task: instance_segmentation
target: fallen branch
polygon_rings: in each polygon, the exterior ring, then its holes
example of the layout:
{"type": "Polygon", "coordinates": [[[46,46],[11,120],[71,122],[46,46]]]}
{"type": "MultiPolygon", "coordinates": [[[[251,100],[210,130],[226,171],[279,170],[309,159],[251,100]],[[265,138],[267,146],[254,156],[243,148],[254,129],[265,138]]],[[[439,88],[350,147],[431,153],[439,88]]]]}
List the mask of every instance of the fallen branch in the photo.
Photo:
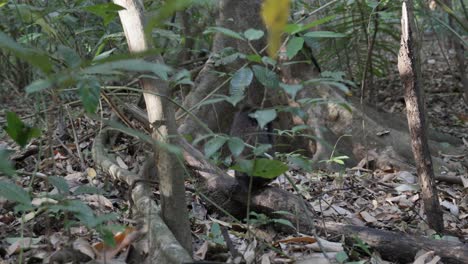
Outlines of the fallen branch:
{"type": "Polygon", "coordinates": [[[457,242],[444,240],[437,240],[424,237],[389,231],[360,226],[347,225],[327,222],[324,226],[317,223],[317,228],[324,230],[330,233],[342,235],[346,237],[358,237],[380,253],[384,259],[405,263],[413,262],[417,252],[422,249],[429,251],[434,251],[436,255],[442,258],[443,263],[468,263],[468,248],[465,244],[457,242]]]}

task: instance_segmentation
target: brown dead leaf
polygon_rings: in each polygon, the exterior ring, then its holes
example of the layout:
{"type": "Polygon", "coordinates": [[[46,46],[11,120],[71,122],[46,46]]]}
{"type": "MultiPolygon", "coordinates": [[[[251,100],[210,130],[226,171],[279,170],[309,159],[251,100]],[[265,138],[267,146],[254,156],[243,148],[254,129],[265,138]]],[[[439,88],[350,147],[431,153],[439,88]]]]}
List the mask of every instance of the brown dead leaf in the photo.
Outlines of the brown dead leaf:
{"type": "Polygon", "coordinates": [[[293,237],[280,240],[274,243],[275,246],[278,246],[279,243],[287,244],[296,243],[300,243],[311,244],[316,242],[317,240],[313,237],[308,236],[304,236],[302,237],[293,237]]]}
{"type": "MultiPolygon", "coordinates": [[[[130,233],[134,232],[136,230],[132,227],[128,227],[122,232],[117,233],[114,237],[114,240],[116,244],[116,247],[118,247],[130,233]]],[[[100,242],[93,245],[94,249],[98,251],[102,251],[112,248],[105,245],[104,242],[100,242]]]]}
{"type": "Polygon", "coordinates": [[[122,168],[127,170],[128,168],[128,167],[125,162],[124,162],[120,156],[117,156],[116,159],[118,165],[122,168]]]}
{"type": "Polygon", "coordinates": [[[32,205],[38,207],[44,204],[56,204],[59,202],[55,200],[50,198],[44,197],[40,198],[34,198],[31,202],[32,205]]]}
{"type": "Polygon", "coordinates": [[[317,252],[323,252],[321,251],[330,252],[339,252],[344,250],[343,245],[342,243],[336,242],[332,242],[319,238],[318,239],[320,242],[320,246],[318,242],[306,245],[304,246],[307,248],[317,252]]]}
{"type": "Polygon", "coordinates": [[[377,222],[377,219],[369,213],[367,211],[363,211],[361,212],[360,213],[361,217],[368,223],[372,223],[377,222]]]}
{"type": "MultiPolygon", "coordinates": [[[[328,258],[325,257],[323,253],[313,253],[301,259],[299,259],[294,263],[299,264],[328,264],[330,263],[328,259],[328,258]]],[[[331,259],[335,259],[337,253],[327,253],[327,256],[331,259]]]]}
{"type": "Polygon", "coordinates": [[[429,251],[424,253],[424,251],[419,251],[416,256],[417,256],[416,260],[412,263],[415,264],[434,264],[439,263],[439,262],[441,258],[439,256],[435,255],[435,252],[433,251],[429,251]],[[424,254],[421,254],[422,253],[424,254]]]}
{"type": "Polygon", "coordinates": [[[205,241],[202,245],[194,254],[194,258],[197,260],[204,260],[209,247],[209,242],[207,241],[205,241]]]}
{"type": "Polygon", "coordinates": [[[73,243],[73,249],[78,251],[88,256],[92,259],[95,259],[96,255],[96,251],[89,243],[89,242],[82,238],[77,238],[73,243]]]}
{"type": "Polygon", "coordinates": [[[249,243],[249,241],[244,240],[240,247],[239,248],[239,252],[243,253],[244,261],[245,259],[246,263],[253,263],[255,259],[256,253],[255,255],[255,250],[257,246],[257,242],[255,238],[254,240],[249,243]]]}
{"type": "Polygon", "coordinates": [[[454,215],[455,216],[459,216],[460,211],[458,206],[455,204],[445,200],[443,201],[439,204],[447,209],[449,209],[450,213],[454,215]]]}
{"type": "Polygon", "coordinates": [[[86,202],[91,206],[92,206],[95,208],[102,208],[103,206],[108,209],[113,209],[113,205],[111,201],[102,195],[94,194],[92,195],[87,195],[82,199],[86,202]]]}
{"type": "Polygon", "coordinates": [[[22,237],[24,238],[19,238],[8,247],[7,252],[7,256],[10,256],[16,253],[19,253],[21,249],[24,250],[26,250],[32,248],[36,245],[41,242],[42,238],[36,238],[26,237],[22,237]]]}
{"type": "Polygon", "coordinates": [[[96,251],[97,259],[106,263],[109,263],[109,261],[114,261],[115,256],[140,238],[144,234],[144,230],[137,230],[131,227],[127,227],[125,231],[117,234],[114,237],[116,243],[116,247],[111,247],[106,245],[102,242],[98,243],[93,246],[96,251]]]}

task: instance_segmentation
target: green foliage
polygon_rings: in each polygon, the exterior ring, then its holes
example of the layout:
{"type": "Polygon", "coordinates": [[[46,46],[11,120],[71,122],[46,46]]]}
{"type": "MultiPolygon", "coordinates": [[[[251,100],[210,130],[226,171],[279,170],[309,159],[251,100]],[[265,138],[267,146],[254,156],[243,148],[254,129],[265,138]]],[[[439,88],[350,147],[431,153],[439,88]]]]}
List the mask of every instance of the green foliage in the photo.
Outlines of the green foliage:
{"type": "Polygon", "coordinates": [[[274,109],[267,109],[265,110],[258,110],[251,114],[249,114],[249,116],[257,120],[257,122],[262,130],[266,125],[274,120],[277,116],[276,110],[274,109]]]}
{"type": "Polygon", "coordinates": [[[16,143],[22,147],[25,147],[28,142],[33,138],[41,136],[41,131],[37,128],[29,126],[21,121],[21,119],[13,112],[7,112],[7,126],[3,128],[7,133],[16,143]]]}
{"type": "Polygon", "coordinates": [[[209,158],[210,157],[215,153],[226,143],[227,139],[226,137],[219,136],[215,136],[206,142],[204,146],[204,150],[205,156],[209,158]]]}
{"type": "Polygon", "coordinates": [[[337,157],[332,157],[328,160],[320,161],[321,162],[332,163],[336,163],[340,165],[344,165],[344,160],[349,159],[349,157],[347,156],[335,156],[337,157]]]}
{"type": "Polygon", "coordinates": [[[288,170],[288,166],[282,162],[278,160],[273,160],[262,158],[251,160],[240,160],[231,168],[237,171],[245,173],[251,176],[264,178],[267,179],[274,179],[282,174],[288,170]]]}
{"type": "MultiPolygon", "coordinates": [[[[372,255],[370,247],[366,244],[363,240],[356,236],[354,236],[353,238],[352,236],[353,242],[348,250],[348,256],[353,259],[357,259],[361,257],[363,255],[367,256],[367,257],[372,255]]],[[[351,262],[346,262],[349,263],[351,262]]]]}
{"type": "Polygon", "coordinates": [[[264,36],[264,32],[262,30],[250,29],[249,29],[244,32],[244,36],[247,40],[252,41],[260,39],[264,36]]]}
{"type": "Polygon", "coordinates": [[[118,13],[118,11],[123,10],[124,10],[124,8],[111,2],[110,3],[98,4],[91,6],[84,7],[84,10],[88,11],[102,18],[103,20],[104,25],[106,26],[113,20],[117,17],[118,13]]]}
{"type": "Polygon", "coordinates": [[[69,191],[69,186],[67,182],[63,177],[53,176],[49,176],[48,179],[49,183],[56,187],[59,192],[65,195],[67,195],[69,191]]]}
{"type": "Polygon", "coordinates": [[[233,138],[229,138],[228,143],[229,150],[230,150],[232,155],[235,157],[239,156],[243,151],[245,147],[243,140],[237,137],[231,137],[233,138]]]}
{"type": "Polygon", "coordinates": [[[289,84],[279,83],[280,87],[288,94],[290,95],[291,99],[295,100],[296,95],[303,87],[303,85],[301,84],[289,84]]]}
{"type": "Polygon", "coordinates": [[[20,205],[30,207],[31,205],[31,198],[28,192],[27,192],[22,188],[15,184],[9,181],[3,180],[1,181],[0,182],[0,195],[8,200],[19,203],[20,205]]]}
{"type": "Polygon", "coordinates": [[[36,50],[22,46],[14,40],[4,33],[0,31],[0,48],[4,49],[14,54],[15,56],[24,60],[43,71],[45,73],[50,73],[52,70],[52,64],[49,60],[48,56],[36,50]]]}
{"type": "Polygon", "coordinates": [[[225,244],[224,237],[223,239],[221,228],[219,224],[215,222],[211,226],[210,232],[206,235],[208,236],[203,236],[204,238],[205,239],[212,242],[216,244],[223,245],[225,244]]]}
{"type": "Polygon", "coordinates": [[[288,43],[286,47],[286,53],[289,59],[291,59],[295,57],[300,50],[302,50],[304,43],[304,38],[300,37],[293,37],[288,43]]]}
{"type": "Polygon", "coordinates": [[[16,172],[12,165],[9,161],[9,154],[7,150],[5,149],[0,149],[0,174],[2,174],[2,173],[8,176],[13,176],[17,173],[16,172]]]}
{"type": "Polygon", "coordinates": [[[338,263],[342,264],[346,262],[349,258],[347,254],[345,253],[347,252],[342,251],[337,253],[335,258],[338,262],[338,263]]]}
{"type": "Polygon", "coordinates": [[[75,189],[76,190],[72,193],[75,195],[86,194],[102,194],[102,190],[97,188],[97,187],[92,186],[88,185],[82,185],[75,189]]]}
{"type": "Polygon", "coordinates": [[[305,34],[304,33],[304,37],[309,38],[341,38],[346,37],[346,34],[337,33],[329,31],[312,31],[314,32],[309,32],[305,34]]]}
{"type": "MultiPolygon", "coordinates": [[[[279,224],[291,227],[291,228],[295,229],[295,228],[290,221],[282,218],[270,218],[264,214],[254,212],[250,212],[250,215],[249,224],[259,227],[270,224],[279,224]]],[[[279,214],[283,214],[281,211],[279,214]]],[[[275,212],[273,213],[277,213],[279,212],[275,212]]]]}
{"type": "Polygon", "coordinates": [[[244,95],[244,91],[251,83],[253,79],[253,74],[252,70],[248,67],[244,67],[235,72],[230,82],[230,95],[233,96],[242,96],[244,95]]]}
{"type": "Polygon", "coordinates": [[[268,88],[272,88],[273,89],[278,87],[279,85],[279,79],[276,73],[263,66],[257,65],[253,65],[255,66],[252,66],[253,71],[256,78],[262,85],[268,88]]]}
{"type": "Polygon", "coordinates": [[[233,38],[241,40],[245,40],[245,38],[240,34],[236,32],[226,28],[220,27],[209,27],[202,33],[205,34],[220,33],[230,37],[233,38]]]}
{"type": "Polygon", "coordinates": [[[293,35],[310,29],[315,27],[326,23],[331,21],[336,18],[336,15],[331,15],[314,21],[305,25],[301,24],[294,23],[292,24],[288,24],[285,29],[285,32],[290,34],[293,35]]]}
{"type": "Polygon", "coordinates": [[[99,82],[97,79],[90,76],[89,78],[85,78],[78,82],[78,92],[80,96],[80,98],[83,104],[83,106],[88,113],[95,113],[98,105],[99,103],[100,93],[100,89],[101,87],[99,82]]]}
{"type": "Polygon", "coordinates": [[[291,155],[289,156],[288,157],[288,161],[297,166],[305,171],[310,172],[312,171],[312,165],[310,160],[304,157],[297,155],[291,155]]]}

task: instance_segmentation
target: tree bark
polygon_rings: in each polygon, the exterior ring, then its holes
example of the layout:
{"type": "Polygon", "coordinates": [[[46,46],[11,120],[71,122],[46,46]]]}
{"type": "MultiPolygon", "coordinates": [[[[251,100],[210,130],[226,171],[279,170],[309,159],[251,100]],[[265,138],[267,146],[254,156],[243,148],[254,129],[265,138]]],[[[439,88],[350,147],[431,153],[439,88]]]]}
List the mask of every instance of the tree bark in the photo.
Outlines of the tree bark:
{"type": "MultiPolygon", "coordinates": [[[[160,185],[162,216],[165,222],[169,227],[179,242],[188,252],[192,252],[191,234],[187,208],[185,198],[185,194],[184,175],[182,169],[182,165],[177,156],[165,150],[155,148],[154,153],[154,157],[160,181],[160,185]]],[[[177,140],[176,136],[177,132],[174,109],[171,103],[161,98],[170,96],[168,83],[164,80],[149,78],[144,78],[140,81],[144,91],[149,91],[144,96],[148,114],[149,121],[153,130],[152,135],[152,139],[171,144],[175,144],[177,140]],[[157,97],[154,93],[161,95],[157,97]]],[[[123,26],[130,52],[135,53],[146,51],[151,47],[145,36],[143,16],[144,8],[141,2],[137,0],[114,0],[115,3],[127,9],[118,12],[123,26]]],[[[158,62],[163,63],[163,58],[157,57],[158,62]]]]}
{"type": "Polygon", "coordinates": [[[402,23],[402,31],[400,52],[398,58],[398,68],[405,92],[406,112],[407,112],[408,122],[411,138],[412,149],[421,186],[425,212],[428,220],[429,226],[438,232],[442,232],[444,228],[443,221],[443,215],[439,204],[432,162],[426,132],[423,98],[421,92],[417,62],[415,58],[416,54],[412,36],[412,21],[414,18],[412,14],[412,0],[403,1],[401,25],[402,23]]]}

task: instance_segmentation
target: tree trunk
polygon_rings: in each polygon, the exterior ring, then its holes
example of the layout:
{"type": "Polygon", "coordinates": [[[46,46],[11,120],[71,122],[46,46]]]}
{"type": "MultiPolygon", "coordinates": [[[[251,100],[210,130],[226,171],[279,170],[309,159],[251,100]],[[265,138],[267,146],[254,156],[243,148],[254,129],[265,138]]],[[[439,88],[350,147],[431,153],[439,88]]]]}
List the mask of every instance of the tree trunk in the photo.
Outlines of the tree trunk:
{"type": "MultiPolygon", "coordinates": [[[[162,216],[164,220],[174,234],[178,241],[188,252],[192,252],[191,234],[187,208],[185,198],[184,176],[181,163],[177,156],[163,149],[158,149],[154,148],[154,157],[159,177],[161,198],[162,216]]],[[[159,79],[148,78],[144,78],[140,81],[144,91],[148,91],[144,95],[149,121],[153,128],[152,136],[154,140],[158,140],[165,143],[175,144],[177,140],[175,137],[177,134],[174,109],[171,103],[167,100],[161,100],[163,95],[166,99],[170,95],[170,91],[167,82],[159,79]],[[156,97],[155,93],[161,95],[156,97]]],[[[141,2],[137,0],[114,0],[115,3],[127,9],[118,12],[123,26],[130,52],[135,53],[142,52],[148,50],[150,46],[144,33],[143,11],[143,6],[141,2]]],[[[158,62],[163,63],[162,57],[157,57],[158,62]]]]}
{"type": "Polygon", "coordinates": [[[443,221],[443,215],[439,204],[432,162],[426,132],[424,110],[424,106],[419,79],[420,75],[415,57],[417,55],[414,49],[412,30],[412,21],[414,18],[412,12],[412,0],[403,2],[402,13],[402,32],[400,52],[398,58],[398,67],[400,75],[405,91],[405,98],[409,129],[411,137],[412,149],[415,160],[422,191],[422,197],[429,226],[438,232],[442,232],[444,228],[443,221]]]}

